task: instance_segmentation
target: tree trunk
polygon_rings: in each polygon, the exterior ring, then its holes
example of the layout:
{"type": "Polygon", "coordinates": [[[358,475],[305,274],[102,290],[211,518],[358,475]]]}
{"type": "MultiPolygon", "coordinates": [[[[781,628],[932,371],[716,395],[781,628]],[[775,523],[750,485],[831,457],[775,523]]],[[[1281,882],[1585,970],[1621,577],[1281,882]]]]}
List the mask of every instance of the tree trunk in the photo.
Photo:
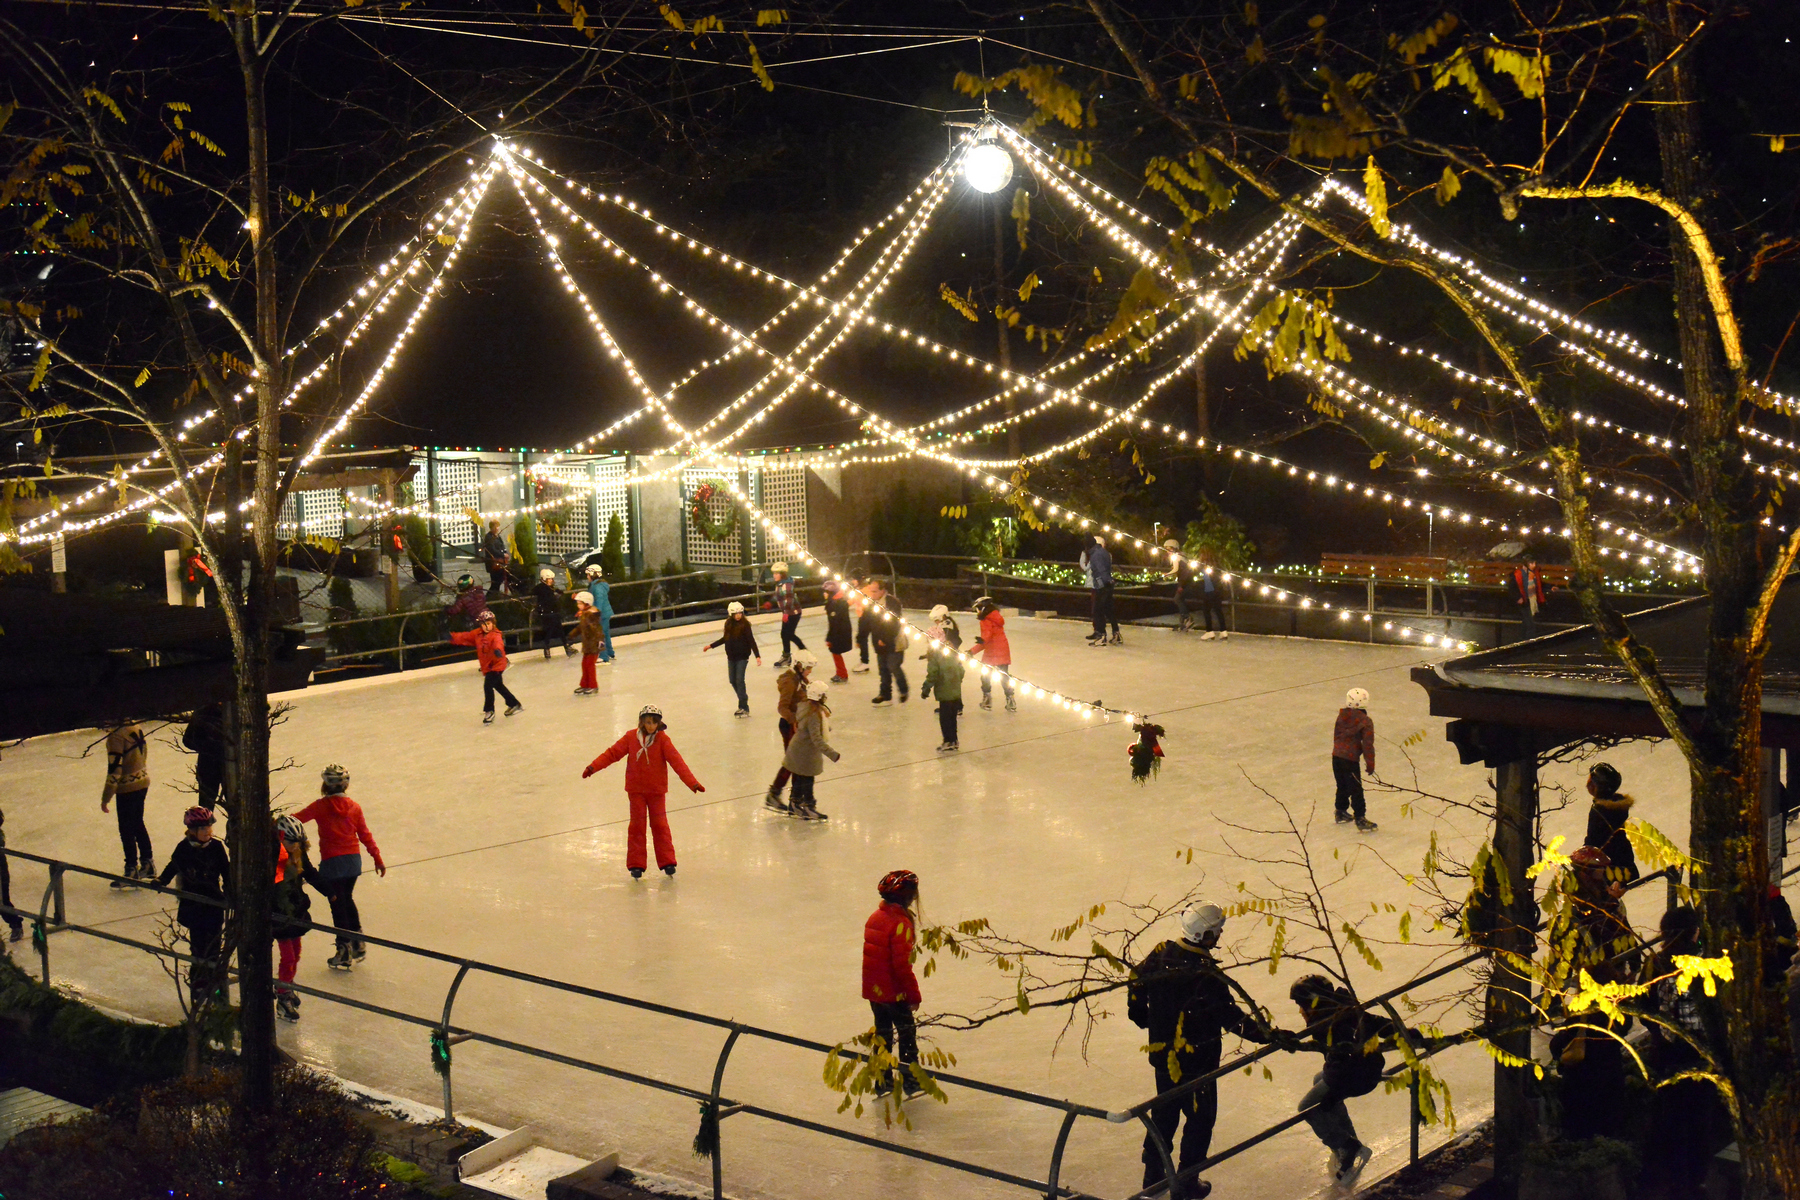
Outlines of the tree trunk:
{"type": "MultiPolygon", "coordinates": [[[[1748,1200],[1800,1195],[1800,1082],[1782,999],[1784,982],[1770,971],[1775,938],[1766,917],[1769,883],[1761,772],[1762,647],[1752,643],[1749,620],[1763,585],[1754,475],[1745,470],[1738,426],[1743,402],[1741,372],[1728,367],[1698,258],[1678,226],[1669,221],[1675,303],[1688,412],[1686,436],[1704,533],[1705,570],[1711,605],[1704,697],[1691,772],[1690,854],[1701,864],[1695,872],[1708,950],[1731,956],[1735,978],[1719,988],[1727,1045],[1714,1048],[1737,1090],[1737,1130],[1748,1200]]],[[[1672,0],[1650,0],[1644,36],[1649,62],[1665,64],[1655,77],[1653,114],[1666,195],[1695,215],[1711,236],[1719,232],[1708,209],[1710,168],[1698,119],[1692,58],[1674,53],[1690,31],[1672,0]]]]}
{"type": "MultiPolygon", "coordinates": [[[[1527,732],[1519,731],[1518,757],[1496,769],[1496,823],[1492,846],[1511,903],[1497,902],[1496,930],[1492,940],[1495,950],[1487,989],[1485,1021],[1498,1031],[1492,1040],[1497,1047],[1523,1061],[1531,1057],[1531,979],[1501,955],[1516,955],[1519,962],[1529,962],[1535,953],[1538,913],[1533,882],[1525,874],[1536,858],[1534,840],[1538,800],[1537,759],[1527,732]]],[[[1503,1196],[1516,1189],[1522,1148],[1536,1140],[1537,1122],[1531,1092],[1532,1070],[1526,1066],[1510,1066],[1496,1062],[1494,1070],[1494,1161],[1503,1196]]]]}

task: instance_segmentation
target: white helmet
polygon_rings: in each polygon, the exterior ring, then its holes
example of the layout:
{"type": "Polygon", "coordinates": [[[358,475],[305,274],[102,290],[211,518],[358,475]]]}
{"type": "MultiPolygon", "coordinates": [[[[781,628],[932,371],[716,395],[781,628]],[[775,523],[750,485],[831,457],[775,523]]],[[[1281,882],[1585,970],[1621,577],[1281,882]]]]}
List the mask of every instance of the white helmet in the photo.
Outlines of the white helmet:
{"type": "Polygon", "coordinates": [[[654,716],[659,719],[664,715],[659,706],[652,704],[646,704],[641,707],[639,715],[640,720],[646,716],[654,716]]]}
{"type": "Polygon", "coordinates": [[[932,622],[937,623],[947,620],[949,613],[947,605],[941,604],[936,604],[930,611],[929,618],[932,622]]]}
{"type": "Polygon", "coordinates": [[[818,664],[815,653],[805,649],[796,649],[791,656],[792,666],[797,670],[809,670],[818,664]]]}
{"type": "Polygon", "coordinates": [[[745,611],[743,604],[737,601],[733,601],[728,604],[728,615],[742,615],[745,611]]]}
{"type": "Polygon", "coordinates": [[[1184,912],[1181,918],[1181,924],[1184,940],[1194,944],[1199,944],[1207,933],[1221,931],[1225,922],[1225,914],[1219,906],[1208,903],[1192,906],[1184,912]]]}
{"type": "Polygon", "coordinates": [[[1171,538],[1165,540],[1163,544],[1164,548],[1169,551],[1178,551],[1180,548],[1180,543],[1175,539],[1171,538]]]}
{"type": "Polygon", "coordinates": [[[593,599],[590,592],[584,589],[579,589],[574,592],[574,597],[578,607],[582,606],[593,607],[593,599]]]}
{"type": "Polygon", "coordinates": [[[554,580],[555,574],[551,568],[543,567],[539,573],[540,579],[545,582],[550,582],[554,580]]]}
{"type": "Polygon", "coordinates": [[[1349,690],[1346,697],[1346,707],[1358,709],[1366,709],[1370,698],[1368,690],[1358,687],[1349,690]]]}
{"type": "Polygon", "coordinates": [[[585,569],[585,573],[588,578],[599,578],[604,574],[603,569],[598,563],[589,563],[585,569]]]}
{"type": "Polygon", "coordinates": [[[770,569],[772,573],[786,574],[789,570],[789,564],[784,561],[779,561],[771,564],[770,569]]]}
{"type": "Polygon", "coordinates": [[[828,694],[828,688],[823,682],[811,681],[805,686],[805,694],[808,699],[815,702],[822,702],[828,694]]]}

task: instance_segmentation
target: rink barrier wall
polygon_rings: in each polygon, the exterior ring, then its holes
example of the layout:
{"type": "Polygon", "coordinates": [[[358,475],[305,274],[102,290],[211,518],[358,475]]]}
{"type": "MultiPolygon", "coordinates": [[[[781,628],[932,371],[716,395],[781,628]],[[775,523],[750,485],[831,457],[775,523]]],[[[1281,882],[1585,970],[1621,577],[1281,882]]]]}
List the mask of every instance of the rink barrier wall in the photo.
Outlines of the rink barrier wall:
{"type": "MultiPolygon", "coordinates": [[[[866,1062],[866,1054],[702,1013],[457,956],[356,931],[308,922],[309,930],[348,937],[457,968],[438,1018],[421,1016],[295,982],[282,985],[306,995],[429,1030],[435,1043],[442,1040],[442,1106],[446,1120],[454,1120],[451,1047],[471,1041],[700,1102],[713,1122],[745,1114],[1029,1190],[1049,1200],[1100,1200],[1060,1185],[1065,1150],[1076,1120],[1082,1116],[1112,1124],[1141,1123],[1163,1162],[1164,1179],[1133,1194],[1126,1200],[1151,1200],[1303,1122],[1313,1109],[1303,1109],[1178,1173],[1170,1146],[1151,1121],[1152,1109],[1179,1101],[1204,1086],[1285,1048],[1272,1042],[1125,1110],[1110,1110],[959,1075],[932,1072],[933,1081],[1063,1112],[1045,1181],[830,1126],[788,1113],[727,1099],[722,1092],[731,1051],[745,1037],[866,1062]],[[466,978],[474,971],[728,1031],[707,1091],[453,1025],[454,1000],[466,978]]],[[[229,902],[1,846],[0,854],[47,867],[49,879],[37,911],[0,905],[0,911],[29,920],[45,986],[51,986],[49,935],[61,932],[78,933],[179,963],[196,961],[190,953],[67,921],[63,876],[72,872],[230,911],[229,902]]],[[[1438,967],[1357,1005],[1360,1010],[1380,1004],[1405,1035],[1412,1032],[1391,1004],[1401,995],[1487,957],[1478,951],[1438,967]]],[[[1416,1075],[1410,1086],[1411,1161],[1418,1162],[1419,1099],[1416,1075]]],[[[712,1165],[713,1200],[724,1200],[721,1138],[715,1135],[712,1165]]],[[[1668,875],[1659,871],[1626,885],[1628,891],[1668,875]]],[[[1405,1059],[1383,1075],[1389,1081],[1410,1069],[1405,1059]]],[[[1330,1024],[1328,1018],[1293,1035],[1302,1039],[1330,1024]]],[[[1428,1058],[1448,1045],[1414,1050],[1414,1059],[1428,1058]]],[[[1800,873],[1797,865],[1783,880],[1800,873]]]]}

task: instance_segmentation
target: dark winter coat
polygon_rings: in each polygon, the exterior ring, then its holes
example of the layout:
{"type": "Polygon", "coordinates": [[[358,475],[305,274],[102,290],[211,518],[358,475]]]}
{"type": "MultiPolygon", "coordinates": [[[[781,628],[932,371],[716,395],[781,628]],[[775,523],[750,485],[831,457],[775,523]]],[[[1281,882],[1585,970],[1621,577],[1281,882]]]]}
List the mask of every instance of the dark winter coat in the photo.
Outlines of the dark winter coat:
{"type": "Polygon", "coordinates": [[[1358,1007],[1353,996],[1346,989],[1334,988],[1332,994],[1312,1010],[1307,1022],[1309,1027],[1323,1020],[1327,1023],[1308,1037],[1309,1048],[1324,1054],[1323,1081],[1340,1098],[1366,1095],[1380,1084],[1385,1063],[1381,1045],[1394,1038],[1396,1031],[1391,1019],[1373,1015],[1358,1007]]]}
{"type": "Polygon", "coordinates": [[[1357,708],[1345,707],[1339,711],[1334,728],[1332,756],[1336,758],[1345,759],[1353,763],[1360,757],[1365,758],[1367,770],[1372,774],[1375,770],[1375,751],[1373,725],[1372,720],[1364,710],[1357,708]]]}
{"type": "Polygon", "coordinates": [[[446,618],[453,619],[459,617],[465,618],[472,623],[477,615],[487,608],[487,597],[484,589],[478,585],[473,585],[466,591],[460,592],[457,598],[445,611],[446,618]]]}
{"type": "Polygon", "coordinates": [[[540,618],[540,624],[560,624],[561,618],[559,599],[560,594],[553,584],[540,580],[533,588],[536,611],[540,618]]]}
{"type": "Polygon", "coordinates": [[[499,532],[490,532],[484,537],[483,544],[484,557],[490,570],[504,569],[509,561],[510,555],[506,539],[499,532]]]}
{"type": "MultiPolygon", "coordinates": [[[[227,901],[232,895],[229,858],[223,842],[216,837],[202,844],[188,836],[176,845],[158,879],[159,885],[168,886],[176,876],[180,877],[179,891],[227,901]]],[[[183,898],[178,903],[177,919],[180,924],[191,927],[217,926],[223,923],[226,911],[222,908],[183,898]]]]}
{"type": "Polygon", "coordinates": [[[271,935],[273,940],[280,941],[304,936],[311,920],[311,901],[305,890],[307,884],[323,894],[324,888],[302,843],[287,843],[277,834],[277,876],[271,895],[271,935]]]}
{"type": "Polygon", "coordinates": [[[726,619],[721,637],[709,645],[708,649],[723,646],[726,650],[726,656],[729,661],[738,661],[760,656],[759,648],[754,636],[753,628],[746,616],[736,615],[726,619]]]}
{"type": "Polygon", "coordinates": [[[1223,1033],[1229,1030],[1250,1041],[1264,1044],[1268,1039],[1255,1020],[1240,1007],[1211,953],[1182,940],[1162,942],[1137,968],[1128,987],[1128,1014],[1133,1023],[1147,1030],[1152,1057],[1173,1050],[1184,1065],[1184,1078],[1193,1068],[1210,1069],[1219,1063],[1223,1033]]]}
{"type": "Polygon", "coordinates": [[[794,580],[790,577],[785,577],[776,582],[774,590],[775,605],[785,618],[794,619],[802,616],[803,608],[798,596],[794,580]]]}
{"type": "Polygon", "coordinates": [[[912,915],[904,906],[884,901],[865,923],[863,952],[862,993],[864,999],[877,1003],[921,1003],[921,992],[911,964],[916,936],[912,915]]]}
{"type": "Polygon", "coordinates": [[[1584,845],[1602,849],[1611,861],[1607,877],[1613,882],[1628,883],[1637,879],[1640,873],[1630,841],[1623,828],[1634,802],[1631,796],[1622,794],[1607,798],[1595,798],[1589,812],[1584,845]]]}
{"type": "Polygon", "coordinates": [[[215,775],[222,771],[226,746],[223,724],[223,705],[216,702],[195,710],[183,733],[183,746],[195,752],[199,761],[197,767],[202,775],[211,774],[215,775]]]}
{"type": "Polygon", "coordinates": [[[840,595],[826,599],[824,606],[827,622],[826,642],[828,651],[838,654],[848,653],[853,646],[853,634],[848,600],[840,595]]]}
{"type": "Polygon", "coordinates": [[[899,640],[904,636],[905,628],[901,621],[903,610],[897,599],[891,595],[885,595],[878,600],[871,599],[867,611],[870,618],[873,644],[877,653],[890,653],[897,649],[899,640]],[[893,620],[884,620],[881,616],[882,611],[892,615],[893,620]]]}

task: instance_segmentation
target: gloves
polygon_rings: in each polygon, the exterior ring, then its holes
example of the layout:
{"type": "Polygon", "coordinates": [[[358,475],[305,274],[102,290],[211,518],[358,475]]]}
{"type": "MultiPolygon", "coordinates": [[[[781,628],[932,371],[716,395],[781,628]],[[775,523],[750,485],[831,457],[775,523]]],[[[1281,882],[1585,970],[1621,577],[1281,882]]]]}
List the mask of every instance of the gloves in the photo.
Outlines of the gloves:
{"type": "Polygon", "coordinates": [[[582,771],[582,778],[587,778],[594,774],[595,770],[592,765],[590,765],[582,771]]]}
{"type": "Polygon", "coordinates": [[[696,793],[704,793],[706,790],[703,785],[696,784],[692,790],[696,793]]]}

